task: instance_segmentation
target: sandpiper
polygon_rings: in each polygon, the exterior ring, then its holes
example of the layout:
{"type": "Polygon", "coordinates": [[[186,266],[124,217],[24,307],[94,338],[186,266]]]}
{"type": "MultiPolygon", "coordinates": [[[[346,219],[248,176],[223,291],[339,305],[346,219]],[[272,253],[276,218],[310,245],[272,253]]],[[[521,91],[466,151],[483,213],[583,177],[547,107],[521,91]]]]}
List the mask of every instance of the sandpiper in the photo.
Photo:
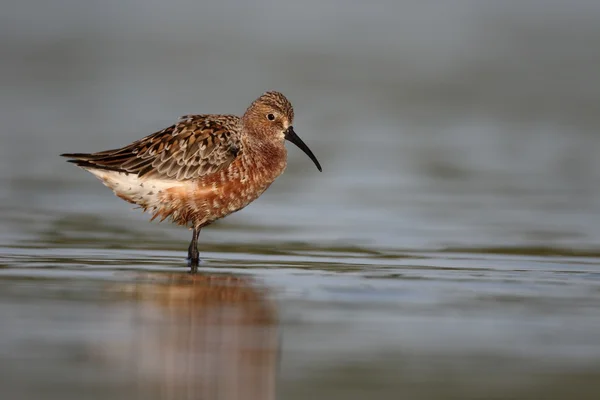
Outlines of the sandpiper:
{"type": "Polygon", "coordinates": [[[322,172],[319,162],[307,145],[298,137],[292,126],[294,115],[292,105],[284,95],[278,92],[271,91],[263,94],[250,105],[243,116],[206,114],[202,115],[186,115],[173,125],[121,148],[93,153],[79,153],[61,154],[72,162],[95,175],[120,198],[139,206],[153,215],[151,220],[169,218],[177,224],[190,227],[194,233],[188,249],[188,262],[192,272],[196,272],[199,264],[198,240],[200,229],[215,221],[243,208],[261,195],[286,168],[287,154],[284,143],[286,139],[293,143],[306,153],[322,172]]]}

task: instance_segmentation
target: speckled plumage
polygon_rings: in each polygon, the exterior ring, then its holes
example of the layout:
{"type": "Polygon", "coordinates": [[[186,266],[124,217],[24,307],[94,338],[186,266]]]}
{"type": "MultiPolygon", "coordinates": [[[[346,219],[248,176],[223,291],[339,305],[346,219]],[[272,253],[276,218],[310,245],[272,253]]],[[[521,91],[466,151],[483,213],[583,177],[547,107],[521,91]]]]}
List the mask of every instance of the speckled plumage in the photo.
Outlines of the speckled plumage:
{"type": "Polygon", "coordinates": [[[241,209],[260,196],[285,169],[287,154],[283,140],[288,139],[299,147],[321,168],[313,154],[295,134],[292,127],[294,113],[290,102],[280,92],[267,92],[252,103],[241,118],[234,115],[186,115],[173,125],[121,148],[88,154],[81,153],[63,154],[70,161],[94,174],[119,197],[152,213],[152,218],[171,219],[177,224],[191,226],[195,231],[231,213],[241,209]]]}

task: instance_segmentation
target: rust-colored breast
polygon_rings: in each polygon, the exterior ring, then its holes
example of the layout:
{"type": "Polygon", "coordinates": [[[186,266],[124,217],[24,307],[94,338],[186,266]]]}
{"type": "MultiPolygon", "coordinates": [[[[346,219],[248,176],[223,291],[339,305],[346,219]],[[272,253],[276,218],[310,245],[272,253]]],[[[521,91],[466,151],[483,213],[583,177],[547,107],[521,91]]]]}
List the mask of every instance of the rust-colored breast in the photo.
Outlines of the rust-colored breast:
{"type": "Polygon", "coordinates": [[[258,156],[249,149],[226,168],[182,187],[176,187],[166,190],[162,199],[163,207],[157,211],[155,217],[159,216],[163,219],[169,217],[175,222],[181,225],[205,226],[216,220],[224,217],[245,207],[260,196],[284,170],[286,165],[286,158],[285,147],[282,152],[274,149],[258,156]]]}

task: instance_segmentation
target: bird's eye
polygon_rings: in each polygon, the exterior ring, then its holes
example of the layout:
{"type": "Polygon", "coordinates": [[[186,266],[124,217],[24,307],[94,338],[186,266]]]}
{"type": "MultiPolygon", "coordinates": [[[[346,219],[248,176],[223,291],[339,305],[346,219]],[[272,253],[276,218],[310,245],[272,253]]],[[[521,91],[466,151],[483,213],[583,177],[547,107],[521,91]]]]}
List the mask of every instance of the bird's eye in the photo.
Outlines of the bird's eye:
{"type": "Polygon", "coordinates": [[[272,121],[275,120],[275,115],[271,113],[267,115],[268,120],[272,121]]]}

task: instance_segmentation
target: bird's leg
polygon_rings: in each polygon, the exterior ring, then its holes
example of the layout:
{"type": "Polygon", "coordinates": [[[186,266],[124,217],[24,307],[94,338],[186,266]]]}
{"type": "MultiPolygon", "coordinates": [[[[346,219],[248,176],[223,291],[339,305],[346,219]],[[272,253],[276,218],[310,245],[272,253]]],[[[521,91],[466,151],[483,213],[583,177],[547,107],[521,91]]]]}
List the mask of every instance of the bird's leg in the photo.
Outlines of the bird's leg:
{"type": "Polygon", "coordinates": [[[198,239],[200,232],[200,228],[193,227],[193,236],[190,244],[188,250],[188,263],[190,267],[190,273],[196,273],[198,268],[199,262],[198,239]]]}

